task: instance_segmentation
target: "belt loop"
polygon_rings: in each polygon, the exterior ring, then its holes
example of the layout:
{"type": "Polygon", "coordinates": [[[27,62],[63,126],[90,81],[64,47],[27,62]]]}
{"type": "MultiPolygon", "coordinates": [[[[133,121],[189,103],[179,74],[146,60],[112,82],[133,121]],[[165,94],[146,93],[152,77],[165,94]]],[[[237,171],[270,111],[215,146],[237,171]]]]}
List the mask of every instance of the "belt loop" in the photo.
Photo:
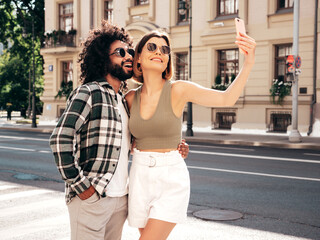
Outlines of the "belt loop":
{"type": "Polygon", "coordinates": [[[149,163],[149,167],[155,167],[156,165],[156,158],[154,156],[150,155],[149,158],[150,158],[149,163]]]}

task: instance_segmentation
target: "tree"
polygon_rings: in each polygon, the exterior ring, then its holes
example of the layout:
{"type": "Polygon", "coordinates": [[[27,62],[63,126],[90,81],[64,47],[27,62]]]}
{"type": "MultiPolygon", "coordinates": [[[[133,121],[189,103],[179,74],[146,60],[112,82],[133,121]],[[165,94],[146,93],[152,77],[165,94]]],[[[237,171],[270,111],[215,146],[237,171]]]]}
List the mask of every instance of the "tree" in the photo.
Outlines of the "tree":
{"type": "Polygon", "coordinates": [[[0,40],[6,49],[5,54],[0,57],[0,108],[5,108],[5,103],[12,101],[12,109],[20,111],[27,108],[28,104],[28,91],[29,73],[32,69],[32,21],[34,24],[34,48],[35,58],[36,100],[37,111],[39,112],[42,106],[40,100],[40,96],[43,91],[43,59],[40,53],[40,48],[44,38],[44,1],[26,0],[1,0],[0,5],[0,40]],[[12,46],[8,48],[10,42],[12,46]]]}

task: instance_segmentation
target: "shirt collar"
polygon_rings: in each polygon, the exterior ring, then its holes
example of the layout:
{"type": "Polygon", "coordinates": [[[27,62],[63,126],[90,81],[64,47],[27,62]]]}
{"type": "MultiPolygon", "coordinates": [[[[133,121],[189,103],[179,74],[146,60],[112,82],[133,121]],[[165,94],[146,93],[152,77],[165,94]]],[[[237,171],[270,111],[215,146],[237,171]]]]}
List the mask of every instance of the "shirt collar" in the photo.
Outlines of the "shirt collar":
{"type": "MultiPolygon", "coordinates": [[[[100,78],[96,80],[97,83],[103,87],[107,87],[106,88],[114,90],[113,88],[105,78],[100,78]]],[[[125,82],[121,82],[120,87],[118,93],[119,93],[121,97],[123,97],[123,93],[122,90],[124,86],[126,86],[125,82]]]]}

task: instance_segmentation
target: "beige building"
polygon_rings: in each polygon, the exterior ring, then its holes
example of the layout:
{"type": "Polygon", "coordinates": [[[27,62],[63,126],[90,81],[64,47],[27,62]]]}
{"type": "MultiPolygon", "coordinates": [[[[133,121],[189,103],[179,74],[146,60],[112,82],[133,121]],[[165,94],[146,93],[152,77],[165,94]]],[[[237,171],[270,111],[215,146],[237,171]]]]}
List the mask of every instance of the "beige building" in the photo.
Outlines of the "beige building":
{"type": "MultiPolygon", "coordinates": [[[[289,81],[287,77],[285,60],[287,55],[291,54],[293,38],[293,0],[261,0],[257,1],[239,0],[192,0],[192,38],[191,80],[206,87],[216,86],[221,88],[231,82],[242,66],[243,58],[234,44],[235,34],[234,17],[241,17],[245,22],[248,35],[252,36],[257,41],[256,56],[256,62],[244,91],[235,106],[230,108],[209,108],[193,105],[193,126],[229,129],[256,129],[268,131],[285,132],[290,128],[292,109],[291,105],[292,99],[291,95],[285,97],[281,105],[271,103],[270,90],[274,79],[289,81]]],[[[85,39],[90,29],[99,27],[100,21],[104,18],[118,25],[126,28],[134,38],[134,42],[138,41],[142,35],[154,29],[163,28],[170,34],[172,40],[173,54],[175,61],[175,78],[188,80],[190,34],[189,27],[189,10],[178,12],[179,0],[174,0],[45,0],[45,28],[48,34],[45,47],[41,51],[45,61],[44,69],[45,75],[45,90],[41,99],[44,103],[43,119],[57,119],[65,108],[65,98],[55,98],[62,82],[72,81],[74,89],[79,85],[79,66],[77,62],[81,40],[85,39]],[[55,33],[55,40],[52,35],[51,30],[64,30],[55,33]]],[[[298,129],[302,132],[307,132],[312,118],[313,134],[320,131],[320,85],[318,64],[314,64],[319,55],[314,46],[314,39],[319,35],[319,26],[314,33],[315,17],[315,1],[309,0],[301,0],[300,5],[300,19],[299,54],[302,60],[301,73],[299,77],[298,129]]]]}

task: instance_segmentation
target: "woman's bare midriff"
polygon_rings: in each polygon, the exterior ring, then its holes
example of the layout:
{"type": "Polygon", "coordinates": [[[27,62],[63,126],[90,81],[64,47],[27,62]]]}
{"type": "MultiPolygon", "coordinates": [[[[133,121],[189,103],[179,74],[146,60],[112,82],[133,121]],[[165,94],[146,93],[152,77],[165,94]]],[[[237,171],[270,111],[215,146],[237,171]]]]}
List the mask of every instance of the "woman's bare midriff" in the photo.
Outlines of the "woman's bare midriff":
{"type": "Polygon", "coordinates": [[[163,153],[172,151],[176,151],[177,149],[178,148],[174,148],[170,149],[148,149],[138,150],[141,152],[156,152],[163,153]]]}

